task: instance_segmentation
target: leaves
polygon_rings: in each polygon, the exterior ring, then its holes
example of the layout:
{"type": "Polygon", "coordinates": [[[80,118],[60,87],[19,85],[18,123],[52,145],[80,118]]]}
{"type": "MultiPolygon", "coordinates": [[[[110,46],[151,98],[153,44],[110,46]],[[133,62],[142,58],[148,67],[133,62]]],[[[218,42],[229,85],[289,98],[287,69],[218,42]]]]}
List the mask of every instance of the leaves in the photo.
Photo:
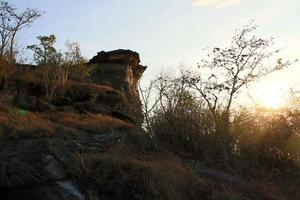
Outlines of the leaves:
{"type": "Polygon", "coordinates": [[[57,51],[53,45],[55,44],[56,40],[56,39],[55,35],[50,35],[48,36],[38,36],[37,39],[39,40],[39,44],[35,44],[33,45],[27,46],[27,49],[34,51],[34,58],[37,64],[39,65],[43,65],[51,63],[57,63],[61,56],[57,51]]]}

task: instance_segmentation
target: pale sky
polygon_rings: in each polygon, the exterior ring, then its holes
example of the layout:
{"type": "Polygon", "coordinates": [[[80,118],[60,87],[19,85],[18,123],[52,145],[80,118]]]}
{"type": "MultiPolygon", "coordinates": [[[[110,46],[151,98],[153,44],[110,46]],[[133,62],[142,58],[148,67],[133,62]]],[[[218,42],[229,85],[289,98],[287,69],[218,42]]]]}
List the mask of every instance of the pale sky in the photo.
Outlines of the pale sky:
{"type": "MultiPolygon", "coordinates": [[[[300,57],[300,0],[9,0],[20,8],[28,7],[36,8],[46,12],[36,23],[18,35],[18,41],[21,45],[25,46],[36,42],[36,36],[43,35],[55,34],[58,40],[57,47],[61,48],[65,40],[78,41],[81,45],[84,55],[89,59],[100,50],[131,49],[140,53],[142,64],[150,66],[144,76],[149,79],[162,70],[175,70],[181,65],[188,65],[195,66],[200,59],[202,49],[208,46],[223,46],[229,44],[235,29],[254,20],[260,27],[257,34],[267,37],[274,37],[276,47],[282,49],[282,57],[293,59],[300,57]]],[[[284,88],[300,85],[300,64],[298,63],[288,69],[267,78],[269,84],[284,88]]]]}

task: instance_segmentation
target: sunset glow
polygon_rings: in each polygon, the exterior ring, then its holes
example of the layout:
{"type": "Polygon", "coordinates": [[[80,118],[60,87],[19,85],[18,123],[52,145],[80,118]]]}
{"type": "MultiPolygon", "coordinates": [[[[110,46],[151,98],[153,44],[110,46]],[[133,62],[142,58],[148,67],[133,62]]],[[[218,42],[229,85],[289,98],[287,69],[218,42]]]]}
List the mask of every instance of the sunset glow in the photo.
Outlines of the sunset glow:
{"type": "Polygon", "coordinates": [[[258,105],[269,108],[273,108],[275,109],[284,106],[286,100],[284,96],[284,92],[278,87],[270,85],[265,85],[267,86],[262,86],[258,88],[255,88],[253,92],[254,93],[253,97],[255,100],[258,105]]]}

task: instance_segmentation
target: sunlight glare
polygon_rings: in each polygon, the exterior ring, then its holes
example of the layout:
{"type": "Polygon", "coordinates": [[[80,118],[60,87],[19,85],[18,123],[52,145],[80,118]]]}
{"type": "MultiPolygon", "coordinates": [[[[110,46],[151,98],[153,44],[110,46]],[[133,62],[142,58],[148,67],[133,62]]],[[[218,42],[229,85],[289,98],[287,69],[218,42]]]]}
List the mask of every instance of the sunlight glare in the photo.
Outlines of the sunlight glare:
{"type": "Polygon", "coordinates": [[[282,90],[278,87],[277,87],[269,85],[267,86],[260,86],[260,87],[255,89],[254,93],[254,97],[257,102],[262,106],[269,108],[279,108],[283,106],[285,101],[282,90]]]}

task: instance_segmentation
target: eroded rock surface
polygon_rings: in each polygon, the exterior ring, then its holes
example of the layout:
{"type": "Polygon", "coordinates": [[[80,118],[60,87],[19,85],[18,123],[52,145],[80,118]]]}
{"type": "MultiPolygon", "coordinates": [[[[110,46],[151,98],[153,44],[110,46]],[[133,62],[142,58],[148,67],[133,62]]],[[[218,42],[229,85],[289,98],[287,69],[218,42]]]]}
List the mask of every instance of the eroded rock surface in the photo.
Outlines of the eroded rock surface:
{"type": "MultiPolygon", "coordinates": [[[[84,82],[68,81],[64,88],[64,92],[54,99],[53,102],[45,102],[46,96],[46,87],[42,80],[28,78],[30,79],[23,78],[20,82],[18,89],[20,93],[15,96],[15,105],[20,108],[32,111],[43,111],[41,112],[60,110],[60,107],[71,107],[77,109],[81,112],[84,110],[88,112],[90,111],[94,113],[114,113],[118,112],[124,115],[137,125],[141,125],[143,120],[138,89],[138,82],[146,68],[145,66],[140,65],[140,58],[138,53],[130,50],[120,50],[122,49],[107,52],[101,51],[89,61],[86,66],[87,67],[91,68],[90,78],[84,82]],[[79,104],[86,106],[78,106],[79,104]],[[87,109],[83,109],[83,107],[87,107],[87,109]],[[49,104],[54,104],[53,106],[49,104]]],[[[31,70],[36,70],[36,68],[32,68],[31,70]]]]}
{"type": "Polygon", "coordinates": [[[138,53],[130,50],[123,50],[119,50],[111,51],[107,52],[103,51],[100,52],[94,57],[90,60],[89,64],[93,65],[94,69],[91,75],[92,82],[102,85],[108,85],[112,86],[115,90],[121,91],[125,93],[126,101],[125,105],[122,107],[127,107],[125,112],[129,115],[134,117],[137,124],[141,124],[143,119],[141,109],[141,105],[138,90],[137,84],[143,73],[147,67],[140,65],[140,58],[138,53]]]}
{"type": "Polygon", "coordinates": [[[0,152],[0,195],[2,200],[56,200],[64,199],[73,200],[81,200],[85,199],[79,188],[72,181],[69,176],[67,171],[68,169],[77,166],[72,166],[72,161],[73,157],[80,152],[93,151],[102,152],[106,147],[106,143],[112,139],[110,134],[98,134],[97,137],[81,135],[75,137],[61,137],[32,139],[12,141],[8,143],[0,143],[3,145],[0,152]]]}

